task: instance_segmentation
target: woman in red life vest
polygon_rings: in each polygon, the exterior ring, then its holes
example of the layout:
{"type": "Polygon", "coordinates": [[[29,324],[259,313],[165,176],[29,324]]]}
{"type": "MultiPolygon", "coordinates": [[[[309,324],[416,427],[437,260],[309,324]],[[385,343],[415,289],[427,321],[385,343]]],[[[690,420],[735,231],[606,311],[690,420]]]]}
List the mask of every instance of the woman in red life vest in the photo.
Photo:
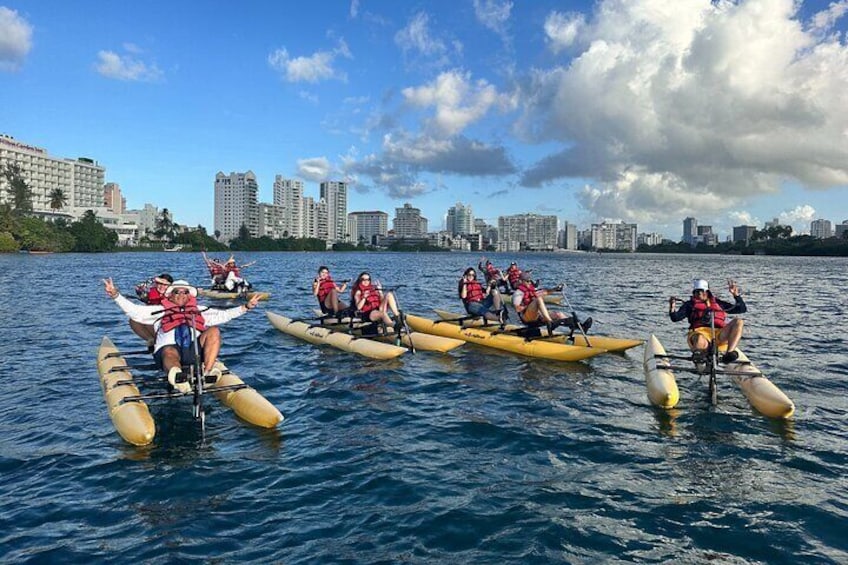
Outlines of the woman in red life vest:
{"type": "Polygon", "coordinates": [[[216,259],[208,257],[205,251],[202,251],[202,255],[210,275],[212,287],[221,286],[223,285],[227,275],[224,264],[216,259]]]}
{"type": "Polygon", "coordinates": [[[168,382],[181,392],[188,392],[190,388],[181,366],[193,364],[194,360],[193,340],[197,340],[202,358],[202,369],[207,383],[214,383],[221,374],[215,365],[222,341],[219,326],[255,308],[259,300],[258,296],[252,297],[246,304],[225,310],[209,308],[200,310],[196,302],[197,290],[185,281],[179,280],[170,285],[165,292],[161,305],[144,305],[131,302],[119,293],[111,278],[103,280],[106,292],[131,319],[142,324],[153,324],[155,331],[154,358],[158,367],[168,373],[168,382]]]}
{"type": "Polygon", "coordinates": [[[694,279],[692,297],[686,301],[675,311],[673,296],[669,300],[669,316],[674,323],[686,319],[690,323],[687,342],[691,350],[704,355],[713,339],[713,326],[715,329],[718,346],[726,345],[726,352],[721,358],[722,363],[732,363],[738,359],[737,347],[741,339],[744,322],[741,318],[728,319],[727,314],[742,314],[748,311],[737,284],[732,280],[728,280],[728,290],[734,298],[733,303],[718,299],[710,292],[708,282],[703,279],[694,279]]]}
{"type": "MultiPolygon", "coordinates": [[[[544,301],[544,296],[549,292],[543,289],[536,289],[528,271],[521,273],[518,285],[513,294],[512,301],[521,321],[528,325],[538,325],[544,323],[551,333],[555,327],[562,325],[568,326],[571,330],[578,329],[577,320],[559,311],[549,311],[544,301]]],[[[594,321],[589,317],[581,325],[584,332],[588,331],[594,321]]]]}
{"type": "Polygon", "coordinates": [[[347,281],[343,281],[340,287],[333,280],[327,266],[320,266],[318,270],[318,275],[313,281],[313,294],[317,299],[321,309],[324,314],[336,314],[340,313],[349,307],[339,299],[340,293],[344,292],[347,287],[347,281]]]}
{"type": "Polygon", "coordinates": [[[458,293],[468,314],[475,316],[480,316],[492,321],[496,321],[502,324],[506,322],[506,310],[495,284],[488,284],[484,287],[477,279],[477,273],[473,267],[469,267],[464,272],[463,276],[458,283],[458,293]]]}
{"type": "Polygon", "coordinates": [[[357,278],[352,287],[351,292],[352,304],[363,319],[374,322],[381,322],[387,326],[394,324],[396,332],[400,330],[401,316],[394,293],[390,291],[384,293],[378,280],[373,285],[369,272],[362,272],[357,278]],[[389,310],[394,316],[394,321],[389,314],[389,310]]]}
{"type": "MultiPolygon", "coordinates": [[[[137,292],[141,300],[147,304],[154,305],[161,304],[164,294],[168,287],[173,281],[173,277],[167,273],[163,273],[153,279],[153,286],[149,288],[145,287],[139,294],[139,287],[137,287],[137,292]]],[[[149,347],[153,345],[155,338],[155,330],[152,324],[142,324],[134,320],[130,319],[129,324],[132,330],[147,343],[149,347]]]]}

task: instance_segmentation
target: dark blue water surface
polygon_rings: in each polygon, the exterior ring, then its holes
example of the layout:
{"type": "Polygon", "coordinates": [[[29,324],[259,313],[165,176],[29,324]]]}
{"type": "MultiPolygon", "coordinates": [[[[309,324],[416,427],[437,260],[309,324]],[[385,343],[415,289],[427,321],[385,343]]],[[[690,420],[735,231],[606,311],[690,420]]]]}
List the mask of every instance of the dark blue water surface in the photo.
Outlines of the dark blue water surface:
{"type": "Polygon", "coordinates": [[[0,368],[0,560],[8,562],[205,560],[301,563],[362,562],[517,563],[606,561],[772,563],[845,563],[848,559],[848,361],[845,332],[848,260],[840,259],[569,254],[492,256],[499,266],[516,259],[548,283],[566,281],[569,298],[580,314],[595,317],[595,332],[644,339],[653,331],[670,350],[682,351],[686,324],[671,324],[666,316],[668,295],[686,295],[692,277],[708,277],[715,287],[731,276],[740,282],[749,304],[743,349],[798,406],[794,420],[779,423],[756,414],[732,382],[720,382],[718,407],[710,408],[704,380],[681,374],[681,404],[669,413],[654,410],[646,399],[641,348],[571,364],[533,360],[467,345],[447,355],[420,353],[384,363],[301,342],[274,330],[262,313],[267,310],[303,317],[314,307],[309,285],[318,265],[327,264],[339,279],[368,269],[387,286],[404,283],[398,295],[406,311],[427,315],[431,307],[456,307],[455,282],[462,269],[480,258],[470,254],[243,254],[239,260],[258,262],[246,271],[258,288],[273,292],[272,301],[223,327],[223,361],[283,411],[287,420],[276,430],[260,430],[238,420],[230,411],[213,401],[205,441],[191,417],[189,404],[177,400],[151,405],[159,429],[152,447],[130,447],[114,432],[100,390],[94,357],[104,334],[126,351],[140,346],[117,307],[105,297],[100,279],[111,275],[126,293],[138,280],[165,270],[200,284],[206,277],[199,253],[0,256],[0,368]]]}

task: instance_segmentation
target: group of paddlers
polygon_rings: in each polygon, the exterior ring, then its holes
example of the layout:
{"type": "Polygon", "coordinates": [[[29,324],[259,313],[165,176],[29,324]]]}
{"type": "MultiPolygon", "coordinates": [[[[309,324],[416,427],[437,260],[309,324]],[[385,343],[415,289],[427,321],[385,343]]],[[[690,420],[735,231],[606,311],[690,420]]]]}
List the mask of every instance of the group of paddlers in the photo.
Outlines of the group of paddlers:
{"type": "MultiPolygon", "coordinates": [[[[167,373],[169,384],[180,391],[188,391],[182,367],[194,362],[196,354],[202,362],[203,373],[208,382],[216,381],[214,367],[222,342],[217,326],[237,317],[256,307],[260,296],[254,295],[243,305],[228,309],[198,308],[197,289],[184,280],[176,280],[166,272],[151,279],[149,286],[136,289],[145,304],[132,303],[120,294],[111,279],[104,279],[104,287],[107,293],[128,316],[133,330],[148,343],[158,366],[167,373]]],[[[511,302],[521,322],[529,327],[547,327],[549,333],[561,326],[586,333],[592,325],[592,317],[579,322],[576,316],[548,308],[544,299],[546,295],[562,291],[562,285],[544,289],[513,261],[503,272],[485,258],[481,258],[477,268],[484,274],[484,281],[478,280],[476,268],[468,266],[457,283],[457,292],[470,318],[479,317],[504,326],[508,320],[507,299],[511,302]]],[[[350,285],[348,298],[343,298],[350,280],[334,281],[327,266],[320,266],[311,288],[323,314],[321,320],[337,318],[371,323],[385,334],[392,327],[398,337],[405,326],[405,319],[394,290],[385,288],[365,270],[350,285]]],[[[697,279],[693,282],[692,297],[685,301],[672,297],[669,301],[669,314],[672,321],[688,320],[690,325],[687,341],[695,355],[704,355],[714,339],[720,345],[726,345],[726,353],[719,359],[727,364],[738,359],[737,347],[742,334],[743,320],[727,316],[746,312],[746,307],[735,281],[728,281],[728,289],[734,300],[733,304],[719,299],[711,294],[707,280],[697,279]],[[683,302],[676,310],[676,302],[683,302]]],[[[254,263],[238,266],[232,256],[224,263],[202,254],[214,283],[230,291],[251,288],[241,275],[241,269],[254,263]]]]}
{"type": "Polygon", "coordinates": [[[562,284],[549,288],[541,288],[540,281],[532,279],[530,270],[522,271],[514,261],[503,271],[496,268],[485,256],[478,263],[478,270],[484,274],[485,284],[477,280],[477,271],[472,267],[467,267],[458,283],[458,293],[468,314],[472,316],[479,316],[504,325],[508,318],[508,312],[504,300],[510,300],[521,322],[527,326],[546,326],[550,334],[556,327],[565,326],[572,330],[579,329],[585,333],[592,326],[592,317],[581,322],[573,315],[569,316],[563,312],[549,309],[546,305],[544,296],[554,293],[561,292],[563,288],[562,284]]]}

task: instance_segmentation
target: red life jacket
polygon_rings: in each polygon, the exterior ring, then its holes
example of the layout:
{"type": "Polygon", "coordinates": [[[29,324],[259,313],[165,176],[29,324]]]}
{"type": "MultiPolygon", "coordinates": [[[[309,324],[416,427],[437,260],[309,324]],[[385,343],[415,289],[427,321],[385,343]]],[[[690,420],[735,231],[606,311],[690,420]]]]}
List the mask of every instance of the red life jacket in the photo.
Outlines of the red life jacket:
{"type": "Polygon", "coordinates": [[[158,305],[162,303],[164,296],[156,287],[149,289],[147,296],[147,304],[154,305],[158,305]]]}
{"type": "Polygon", "coordinates": [[[521,274],[521,270],[516,266],[510,266],[507,272],[508,280],[513,287],[518,283],[521,274]]]}
{"type": "Polygon", "coordinates": [[[365,304],[358,310],[363,313],[368,313],[379,308],[382,301],[381,297],[374,287],[369,286],[367,290],[369,291],[367,295],[364,294],[365,289],[361,286],[357,284],[352,295],[354,299],[354,306],[358,302],[355,298],[357,292],[361,292],[363,297],[365,298],[365,304]]]}
{"type": "Polygon", "coordinates": [[[689,316],[690,329],[694,329],[700,327],[710,327],[710,323],[708,314],[711,310],[714,321],[715,328],[723,328],[726,324],[726,313],[718,303],[714,297],[710,296],[707,301],[694,298],[691,299],[692,305],[692,310],[689,316]]]}
{"type": "Polygon", "coordinates": [[[224,273],[228,275],[231,271],[235,276],[240,278],[240,270],[238,266],[236,265],[230,266],[225,264],[224,269],[224,273]]]}
{"type": "Polygon", "coordinates": [[[184,307],[179,307],[168,298],[163,297],[161,304],[164,308],[164,314],[160,320],[162,330],[167,332],[172,330],[181,325],[185,324],[191,326],[193,313],[194,327],[197,331],[202,332],[206,330],[205,321],[197,305],[196,297],[190,297],[188,301],[184,307]]]}
{"type": "Polygon", "coordinates": [[[516,289],[517,291],[521,291],[523,295],[522,298],[522,305],[525,309],[538,295],[535,288],[532,284],[527,281],[523,281],[516,289]]]}
{"type": "Polygon", "coordinates": [[[468,304],[474,302],[482,302],[485,296],[482,286],[477,280],[465,283],[466,287],[466,297],[462,299],[465,304],[468,304]]]}
{"type": "Polygon", "coordinates": [[[486,280],[489,281],[499,278],[500,274],[500,271],[494,267],[494,265],[488,262],[485,267],[486,271],[486,280]]]}
{"type": "Polygon", "coordinates": [[[325,298],[336,288],[335,282],[329,277],[320,281],[319,282],[317,297],[319,302],[323,303],[325,298]]]}
{"type": "Polygon", "coordinates": [[[214,278],[225,275],[226,273],[224,266],[219,263],[215,262],[216,263],[209,263],[208,266],[210,273],[210,275],[214,278]]]}

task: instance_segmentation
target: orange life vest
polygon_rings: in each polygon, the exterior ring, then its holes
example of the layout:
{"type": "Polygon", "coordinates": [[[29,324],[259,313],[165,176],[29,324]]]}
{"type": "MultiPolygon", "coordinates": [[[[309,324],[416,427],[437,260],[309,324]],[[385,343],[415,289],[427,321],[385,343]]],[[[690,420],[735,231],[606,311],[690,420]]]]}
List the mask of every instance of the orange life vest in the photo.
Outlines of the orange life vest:
{"type": "Polygon", "coordinates": [[[521,275],[521,270],[516,266],[510,266],[507,271],[508,280],[514,289],[519,280],[521,275]]]}
{"type": "Polygon", "coordinates": [[[528,282],[525,281],[518,285],[516,290],[522,292],[522,307],[525,308],[538,296],[538,294],[534,286],[528,282]]]}
{"type": "MultiPolygon", "coordinates": [[[[474,302],[482,302],[485,296],[482,286],[477,280],[465,283],[461,282],[460,284],[465,284],[466,288],[466,296],[462,299],[465,304],[468,304],[474,302]]],[[[460,297],[462,296],[460,292],[460,297]]]]}
{"type": "Polygon", "coordinates": [[[360,292],[365,299],[365,304],[358,310],[363,313],[368,313],[379,308],[382,302],[382,298],[375,288],[370,286],[366,289],[359,285],[356,285],[352,294],[355,306],[358,302],[355,297],[357,292],[360,292]],[[367,289],[368,295],[364,294],[367,289]]]}
{"type": "Polygon", "coordinates": [[[163,297],[161,304],[164,308],[164,314],[160,320],[162,330],[167,332],[173,330],[177,327],[184,324],[192,327],[192,318],[194,322],[193,326],[197,331],[202,332],[206,330],[205,321],[197,305],[196,297],[190,297],[186,305],[182,307],[178,306],[168,298],[163,297]]]}
{"type": "Polygon", "coordinates": [[[335,282],[329,277],[320,281],[319,282],[317,297],[319,302],[323,303],[325,298],[336,288],[335,282]]]}
{"type": "Polygon", "coordinates": [[[723,328],[726,324],[726,313],[711,294],[706,301],[692,297],[692,309],[689,317],[690,329],[694,329],[700,327],[710,327],[710,312],[714,320],[714,327],[719,328],[723,328]]]}
{"type": "Polygon", "coordinates": [[[149,289],[147,296],[147,304],[153,305],[157,305],[162,303],[164,296],[156,287],[149,289]]]}

